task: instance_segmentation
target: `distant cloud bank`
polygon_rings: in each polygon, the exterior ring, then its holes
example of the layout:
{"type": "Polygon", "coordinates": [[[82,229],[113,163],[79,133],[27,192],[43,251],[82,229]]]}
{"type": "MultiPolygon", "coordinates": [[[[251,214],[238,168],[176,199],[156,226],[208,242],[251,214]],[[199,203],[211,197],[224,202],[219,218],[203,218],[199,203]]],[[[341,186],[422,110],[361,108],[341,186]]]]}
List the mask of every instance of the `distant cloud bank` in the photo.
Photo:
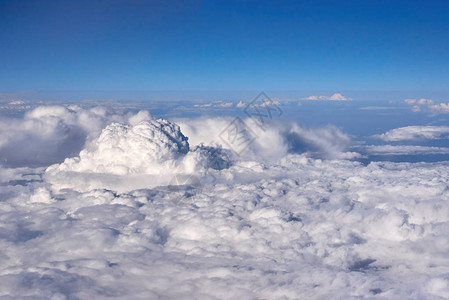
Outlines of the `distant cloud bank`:
{"type": "Polygon", "coordinates": [[[418,155],[439,154],[449,154],[449,148],[443,147],[420,146],[416,145],[371,145],[366,147],[367,152],[372,155],[418,155]]]}
{"type": "Polygon", "coordinates": [[[303,100],[322,100],[339,101],[343,101],[352,100],[352,98],[346,97],[339,93],[334,93],[333,95],[329,96],[320,96],[314,95],[302,98],[300,99],[303,100]]]}
{"type": "Polygon", "coordinates": [[[449,139],[449,126],[407,126],[393,129],[386,132],[382,134],[375,135],[374,137],[387,141],[391,142],[402,141],[422,140],[449,139]]]}

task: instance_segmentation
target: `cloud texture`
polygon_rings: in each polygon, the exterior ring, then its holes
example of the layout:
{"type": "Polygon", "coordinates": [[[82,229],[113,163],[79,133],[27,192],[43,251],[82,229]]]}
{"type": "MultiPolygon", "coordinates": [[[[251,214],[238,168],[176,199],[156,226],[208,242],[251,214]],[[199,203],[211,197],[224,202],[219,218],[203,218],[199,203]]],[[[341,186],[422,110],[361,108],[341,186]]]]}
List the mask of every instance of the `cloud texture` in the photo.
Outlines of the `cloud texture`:
{"type": "MultiPolygon", "coordinates": [[[[276,124],[264,130],[251,127],[257,139],[239,156],[223,145],[219,135],[229,123],[228,119],[186,119],[173,122],[153,118],[149,113],[122,115],[113,113],[97,114],[90,110],[52,107],[39,109],[11,122],[20,136],[31,135],[32,129],[25,126],[25,122],[43,122],[48,130],[35,138],[65,140],[58,126],[82,131],[81,152],[49,167],[0,167],[0,297],[13,298],[92,299],[96,298],[129,299],[266,299],[383,298],[389,299],[422,298],[440,299],[449,297],[449,252],[448,164],[376,162],[365,165],[355,161],[340,159],[352,155],[346,151],[351,139],[336,127],[309,129],[293,124],[276,124]],[[157,179],[176,174],[194,175],[183,187],[175,188],[168,183],[160,184],[157,179]],[[86,115],[88,121],[81,122],[79,115],[86,115]],[[40,113],[42,117],[33,119],[32,115],[40,113]],[[89,122],[98,126],[82,127],[89,122]]],[[[17,142],[11,137],[7,137],[2,148],[17,142]]],[[[64,154],[65,147],[54,150],[64,154]]]]}

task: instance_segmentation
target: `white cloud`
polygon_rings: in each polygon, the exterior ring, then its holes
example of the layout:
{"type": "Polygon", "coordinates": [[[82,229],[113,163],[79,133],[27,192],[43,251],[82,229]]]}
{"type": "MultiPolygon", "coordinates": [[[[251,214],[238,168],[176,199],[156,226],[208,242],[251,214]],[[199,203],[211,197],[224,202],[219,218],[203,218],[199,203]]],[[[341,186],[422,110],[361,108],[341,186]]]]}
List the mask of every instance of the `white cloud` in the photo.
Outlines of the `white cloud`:
{"type": "Polygon", "coordinates": [[[449,103],[436,103],[432,100],[423,98],[424,99],[405,99],[404,102],[410,105],[413,105],[412,110],[414,112],[428,111],[434,113],[439,113],[444,114],[449,113],[449,103]]]}
{"type": "Polygon", "coordinates": [[[41,106],[31,110],[27,111],[23,118],[0,118],[0,163],[5,165],[14,167],[21,166],[42,166],[51,164],[57,162],[61,162],[64,158],[76,155],[84,147],[85,143],[98,136],[104,126],[114,121],[127,122],[128,116],[118,115],[109,110],[99,107],[84,109],[78,106],[41,106]]]}
{"type": "MultiPolygon", "coordinates": [[[[131,125],[113,123],[107,126],[101,133],[98,138],[89,143],[86,148],[80,152],[79,156],[65,159],[63,163],[50,166],[46,171],[45,177],[47,181],[51,182],[54,189],[59,190],[66,188],[84,191],[94,188],[113,189],[122,192],[140,188],[149,188],[161,185],[167,185],[176,175],[189,174],[200,171],[209,166],[213,169],[220,169],[203,162],[209,161],[213,164],[217,164],[217,157],[221,152],[219,147],[209,148],[199,145],[190,149],[189,143],[176,124],[160,119],[145,120],[148,115],[141,112],[137,115],[130,118],[131,125]],[[136,122],[143,117],[143,121],[136,122]]],[[[225,164],[230,163],[223,160],[225,164]]]]}
{"type": "Polygon", "coordinates": [[[443,147],[431,147],[427,146],[407,145],[371,145],[365,147],[368,153],[372,155],[417,155],[440,154],[449,154],[449,148],[443,147]]]}
{"type": "Polygon", "coordinates": [[[208,103],[204,104],[195,104],[194,107],[211,107],[212,105],[212,103],[208,103]]]}
{"type": "Polygon", "coordinates": [[[21,105],[25,104],[25,102],[21,100],[13,100],[15,101],[11,101],[7,104],[12,105],[21,105]]]}
{"type": "MultiPolygon", "coordinates": [[[[217,161],[216,138],[231,120],[224,118],[183,119],[179,129],[174,123],[155,119],[146,112],[122,116],[100,110],[64,109],[54,107],[39,109],[12,123],[2,123],[24,137],[40,133],[44,141],[61,136],[59,128],[84,127],[87,143],[78,158],[69,158],[63,163],[50,167],[46,176],[43,168],[0,168],[0,297],[11,298],[97,299],[102,298],[183,298],[254,299],[359,298],[382,297],[400,299],[445,297],[449,286],[447,254],[449,250],[448,163],[404,163],[374,162],[367,165],[354,161],[337,159],[353,154],[345,152],[351,141],[349,136],[334,126],[312,129],[293,124],[273,124],[264,131],[253,128],[258,137],[242,156],[235,156],[229,167],[212,169],[212,174],[202,174],[201,159],[217,161]],[[192,173],[199,179],[184,187],[155,186],[166,175],[179,170],[169,167],[170,163],[180,164],[190,160],[197,169],[192,173]],[[66,184],[66,189],[53,189],[55,180],[66,184]],[[35,133],[25,125],[27,121],[39,128],[35,133]],[[213,175],[216,180],[208,180],[213,175]]],[[[399,153],[403,147],[371,148],[379,152],[399,153]]],[[[406,153],[430,150],[411,146],[406,153]]],[[[8,136],[5,146],[12,143],[8,136]]]]}
{"type": "Polygon", "coordinates": [[[55,194],[45,187],[46,183],[32,183],[28,186],[0,186],[0,193],[10,192],[3,200],[0,212],[0,244],[2,248],[0,282],[1,295],[15,297],[30,295],[43,297],[88,298],[116,297],[132,299],[142,296],[156,298],[161,296],[171,298],[185,297],[246,298],[306,298],[312,295],[322,298],[344,298],[348,295],[366,297],[385,294],[390,298],[405,298],[418,293],[425,298],[442,294],[447,283],[444,276],[447,264],[446,254],[449,249],[447,235],[449,210],[445,204],[449,198],[446,180],[449,176],[449,166],[444,164],[416,164],[372,163],[367,166],[351,161],[322,161],[295,154],[271,164],[242,161],[223,171],[216,183],[179,191],[162,188],[137,190],[122,194],[114,190],[91,190],[81,193],[68,190],[55,194]]]}
{"type": "Polygon", "coordinates": [[[211,107],[228,108],[233,106],[233,103],[231,102],[218,101],[214,101],[214,102],[202,104],[194,104],[194,107],[202,108],[211,107]]]}
{"type": "Polygon", "coordinates": [[[449,126],[407,126],[390,130],[385,133],[377,135],[375,137],[383,140],[392,142],[393,141],[416,140],[424,140],[445,139],[449,138],[449,126]]]}
{"type": "Polygon", "coordinates": [[[429,105],[429,107],[428,107],[431,112],[438,113],[449,113],[449,103],[436,103],[438,104],[429,105]]]}
{"type": "Polygon", "coordinates": [[[429,99],[420,99],[415,102],[419,105],[430,105],[434,104],[434,101],[429,99]]]}
{"type": "MultiPolygon", "coordinates": [[[[304,128],[295,123],[281,124],[274,123],[264,130],[249,120],[245,120],[246,127],[250,133],[255,139],[241,155],[246,159],[276,160],[281,158],[290,152],[299,153],[309,153],[315,157],[331,159],[349,157],[346,152],[350,145],[350,137],[334,126],[330,126],[323,128],[304,128]]],[[[180,125],[182,133],[189,137],[189,141],[191,145],[198,145],[202,143],[209,145],[215,145],[219,144],[227,149],[232,150],[232,145],[227,145],[223,138],[223,131],[227,128],[233,119],[223,118],[200,118],[196,119],[180,120],[175,121],[180,125]]],[[[350,156],[357,156],[357,153],[350,156]]]]}
{"type": "Polygon", "coordinates": [[[410,105],[415,104],[416,104],[417,100],[415,99],[405,99],[404,102],[410,105]]]}
{"type": "Polygon", "coordinates": [[[334,126],[328,126],[324,128],[315,128],[311,129],[299,127],[297,124],[293,124],[290,130],[285,134],[287,143],[289,146],[289,150],[297,153],[306,152],[311,152],[319,155],[317,157],[333,159],[349,158],[347,157],[355,158],[360,156],[359,154],[346,152],[351,140],[349,136],[334,126]]]}
{"type": "Polygon", "coordinates": [[[412,111],[415,112],[420,112],[421,110],[420,106],[416,105],[415,105],[412,107],[412,111]]]}
{"type": "Polygon", "coordinates": [[[233,119],[222,118],[204,119],[189,119],[187,123],[179,121],[182,131],[177,125],[164,120],[149,120],[150,115],[141,112],[137,115],[129,118],[131,125],[115,123],[108,125],[97,138],[89,142],[78,156],[66,159],[63,163],[54,165],[48,168],[45,177],[52,185],[55,190],[70,188],[85,191],[93,188],[112,189],[124,192],[140,188],[149,188],[161,185],[165,185],[177,176],[189,176],[194,173],[205,172],[202,161],[211,159],[206,157],[212,153],[202,151],[205,146],[229,152],[228,160],[233,160],[236,155],[244,159],[270,162],[279,160],[288,153],[306,153],[312,157],[331,159],[352,159],[360,157],[359,153],[347,152],[350,142],[350,137],[335,127],[329,126],[325,128],[304,128],[294,124],[278,125],[263,129],[246,119],[247,137],[253,140],[240,153],[231,142],[226,141],[227,135],[225,131],[233,119]]]}
{"type": "Polygon", "coordinates": [[[149,121],[143,121],[134,125],[128,125],[116,123],[112,123],[105,128],[97,140],[93,141],[88,149],[81,151],[78,157],[66,159],[63,164],[57,166],[57,170],[66,171],[104,173],[118,175],[141,174],[159,174],[165,171],[169,168],[170,163],[178,159],[181,155],[186,154],[189,150],[189,146],[186,137],[179,131],[179,127],[165,120],[151,120],[149,121]]]}
{"type": "Polygon", "coordinates": [[[352,100],[351,98],[343,96],[342,94],[338,93],[334,93],[333,95],[329,96],[317,96],[315,95],[302,98],[300,99],[305,100],[324,100],[339,101],[343,101],[352,100]]]}
{"type": "Polygon", "coordinates": [[[215,104],[217,107],[232,107],[233,105],[233,103],[231,102],[219,102],[215,104]]]}
{"type": "Polygon", "coordinates": [[[246,106],[246,105],[243,101],[239,101],[236,106],[238,108],[242,108],[246,106]]]}
{"type": "Polygon", "coordinates": [[[369,106],[365,107],[362,107],[359,109],[364,110],[386,110],[391,109],[390,107],[382,106],[369,106]]]}

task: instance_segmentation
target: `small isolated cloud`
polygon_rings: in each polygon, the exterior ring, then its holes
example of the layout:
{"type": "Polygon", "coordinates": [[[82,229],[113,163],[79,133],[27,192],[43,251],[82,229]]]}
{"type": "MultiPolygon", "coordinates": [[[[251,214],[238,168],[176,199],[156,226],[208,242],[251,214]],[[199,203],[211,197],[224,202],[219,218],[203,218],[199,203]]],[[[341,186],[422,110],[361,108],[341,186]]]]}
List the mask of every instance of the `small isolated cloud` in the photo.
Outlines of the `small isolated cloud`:
{"type": "Polygon", "coordinates": [[[346,97],[339,93],[334,93],[333,95],[329,96],[318,96],[314,95],[302,98],[300,99],[305,100],[324,100],[339,101],[343,101],[352,100],[352,98],[346,97]]]}
{"type": "Polygon", "coordinates": [[[198,108],[203,107],[211,107],[212,105],[212,103],[207,103],[205,104],[195,104],[194,107],[200,107],[198,108]]]}
{"type": "Polygon", "coordinates": [[[374,137],[387,141],[391,142],[411,140],[426,140],[445,139],[449,138],[449,126],[407,126],[393,129],[386,132],[382,134],[375,135],[374,137]]]}
{"type": "Polygon", "coordinates": [[[246,105],[243,101],[239,101],[236,105],[237,108],[242,108],[246,106],[246,105]]]}
{"type": "Polygon", "coordinates": [[[423,98],[421,99],[405,99],[404,102],[409,105],[412,105],[412,111],[414,112],[418,112],[427,111],[433,113],[438,113],[445,114],[449,113],[449,103],[445,103],[443,102],[439,103],[435,103],[435,101],[428,99],[423,98]]]}
{"type": "Polygon", "coordinates": [[[415,112],[420,112],[421,110],[420,106],[416,105],[415,105],[412,107],[412,111],[415,112]]]}
{"type": "Polygon", "coordinates": [[[25,104],[25,102],[21,100],[13,100],[15,101],[11,101],[7,104],[12,105],[21,105],[25,104]]]}
{"type": "Polygon", "coordinates": [[[214,102],[202,104],[195,104],[194,107],[203,108],[215,107],[222,108],[228,108],[233,106],[233,103],[231,102],[218,101],[214,101],[214,102]]]}
{"type": "Polygon", "coordinates": [[[218,107],[223,107],[227,108],[228,107],[232,107],[233,105],[233,103],[231,102],[218,102],[214,104],[218,107]]]}

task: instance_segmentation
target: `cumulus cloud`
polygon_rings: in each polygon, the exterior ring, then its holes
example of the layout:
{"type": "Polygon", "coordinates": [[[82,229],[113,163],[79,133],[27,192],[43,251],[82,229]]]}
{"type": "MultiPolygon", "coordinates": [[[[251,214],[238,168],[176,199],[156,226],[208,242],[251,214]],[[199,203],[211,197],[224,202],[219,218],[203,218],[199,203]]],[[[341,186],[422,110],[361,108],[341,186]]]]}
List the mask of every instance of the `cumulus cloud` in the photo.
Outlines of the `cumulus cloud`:
{"type": "Polygon", "coordinates": [[[430,99],[421,98],[423,99],[405,99],[404,102],[410,105],[414,105],[412,107],[412,111],[416,112],[427,111],[434,113],[440,113],[444,114],[449,113],[449,103],[436,103],[432,100],[430,99]]]}
{"type": "MultiPolygon", "coordinates": [[[[332,126],[321,128],[304,128],[295,123],[274,123],[263,129],[247,119],[244,124],[247,133],[254,138],[252,143],[239,155],[246,159],[261,160],[271,161],[280,159],[288,153],[308,153],[314,157],[330,159],[343,158],[355,158],[360,154],[347,152],[350,145],[351,139],[348,135],[336,127],[332,126]]],[[[233,119],[225,118],[200,118],[196,119],[180,120],[175,121],[180,125],[182,132],[186,134],[189,138],[189,142],[193,145],[197,145],[203,143],[207,145],[220,145],[226,149],[233,150],[233,144],[226,141],[227,136],[225,131],[233,121],[233,119]]]]}
{"type": "Polygon", "coordinates": [[[352,100],[351,98],[343,96],[342,94],[338,93],[334,93],[333,95],[329,96],[318,96],[314,95],[302,98],[300,99],[305,100],[324,100],[339,101],[343,101],[352,100]]]}
{"type": "Polygon", "coordinates": [[[354,161],[331,161],[311,159],[303,155],[289,154],[276,163],[238,161],[220,175],[226,181],[180,191],[163,188],[142,189],[121,193],[112,186],[110,190],[92,189],[81,193],[68,189],[56,194],[48,188],[48,182],[33,182],[26,186],[0,186],[0,193],[10,192],[0,207],[0,240],[1,250],[0,295],[5,297],[86,298],[192,297],[239,298],[306,298],[311,296],[320,298],[371,297],[377,295],[393,298],[407,298],[418,294],[425,298],[445,294],[449,281],[445,276],[449,247],[446,224],[449,220],[447,181],[449,170],[448,164],[372,163],[366,166],[354,161]],[[175,193],[182,201],[170,201],[175,193]]]}
{"type": "Polygon", "coordinates": [[[375,135],[374,137],[381,139],[385,141],[393,142],[398,141],[405,141],[409,140],[411,141],[422,140],[449,139],[449,126],[407,126],[393,129],[386,132],[382,134],[375,135]]]}
{"type": "Polygon", "coordinates": [[[101,134],[88,148],[80,152],[79,157],[66,159],[63,163],[57,166],[58,170],[67,171],[101,173],[105,173],[118,175],[139,174],[159,174],[164,172],[171,167],[170,163],[178,159],[181,155],[186,154],[189,150],[189,146],[186,137],[184,137],[177,126],[165,120],[151,120],[138,123],[135,125],[128,125],[117,123],[113,123],[109,125],[103,130],[101,134]]]}
{"type": "Polygon", "coordinates": [[[152,119],[151,115],[141,112],[128,118],[127,124],[113,123],[105,127],[98,137],[86,143],[85,148],[77,155],[47,169],[45,177],[55,190],[70,188],[83,191],[95,188],[115,189],[124,192],[140,188],[148,188],[165,185],[170,182],[177,182],[179,178],[188,178],[189,176],[208,173],[213,175],[222,168],[213,167],[217,164],[228,166],[237,157],[247,160],[272,162],[279,160],[289,153],[305,153],[312,157],[330,159],[352,159],[360,157],[359,153],[347,152],[350,144],[350,137],[337,128],[330,126],[323,128],[304,128],[296,124],[274,124],[270,127],[261,128],[248,119],[243,124],[245,131],[236,134],[242,136],[232,136],[233,132],[228,129],[233,119],[223,118],[206,118],[190,119],[186,122],[179,120],[180,128],[177,124],[161,119],[152,119]],[[242,138],[248,139],[252,142],[242,148],[237,149],[242,138]]]}
{"type": "MultiPolygon", "coordinates": [[[[99,137],[88,144],[86,148],[81,151],[77,157],[67,158],[63,163],[50,166],[46,171],[46,179],[52,183],[54,189],[72,188],[79,190],[80,185],[83,190],[94,188],[113,188],[120,191],[128,191],[133,189],[154,187],[160,185],[167,185],[172,177],[178,174],[191,174],[205,168],[221,169],[213,165],[219,163],[216,156],[214,161],[211,156],[221,154],[220,148],[205,147],[201,144],[191,150],[188,142],[188,138],[182,134],[178,125],[162,119],[153,119],[147,120],[148,115],[141,113],[130,118],[130,125],[113,123],[103,129],[99,137]],[[205,164],[205,160],[212,161],[205,164]]],[[[226,161],[220,164],[230,163],[226,161]]]]}
{"type": "Polygon", "coordinates": [[[48,168],[0,168],[0,297],[13,298],[95,299],[100,298],[284,299],[329,298],[431,298],[447,296],[449,284],[447,255],[449,248],[447,229],[449,222],[448,163],[407,163],[373,162],[365,165],[356,161],[340,159],[353,154],[347,151],[351,138],[337,127],[305,128],[295,123],[273,124],[263,129],[243,120],[257,137],[241,155],[236,155],[219,136],[232,120],[227,118],[201,118],[170,121],[155,118],[145,111],[135,114],[96,114],[89,110],[53,107],[37,110],[12,123],[31,136],[30,130],[22,123],[43,121],[41,136],[59,137],[57,128],[71,125],[83,129],[84,142],[80,153],[48,168]],[[165,175],[185,174],[189,169],[197,177],[184,188],[172,188],[165,175]],[[83,126],[79,115],[87,115],[83,126]]]}
{"type": "Polygon", "coordinates": [[[76,155],[84,147],[85,143],[97,136],[105,125],[111,122],[116,121],[126,122],[127,116],[119,115],[113,113],[105,108],[97,107],[89,109],[83,109],[78,106],[40,106],[25,113],[23,118],[0,118],[0,164],[11,167],[28,166],[44,166],[57,162],[61,162],[64,158],[76,155]]]}
{"type": "Polygon", "coordinates": [[[449,103],[438,103],[436,104],[430,105],[429,108],[430,111],[436,113],[445,113],[443,114],[449,113],[449,103]]]}
{"type": "Polygon", "coordinates": [[[236,105],[237,108],[242,108],[246,107],[247,103],[246,105],[243,101],[239,101],[236,105]]]}

